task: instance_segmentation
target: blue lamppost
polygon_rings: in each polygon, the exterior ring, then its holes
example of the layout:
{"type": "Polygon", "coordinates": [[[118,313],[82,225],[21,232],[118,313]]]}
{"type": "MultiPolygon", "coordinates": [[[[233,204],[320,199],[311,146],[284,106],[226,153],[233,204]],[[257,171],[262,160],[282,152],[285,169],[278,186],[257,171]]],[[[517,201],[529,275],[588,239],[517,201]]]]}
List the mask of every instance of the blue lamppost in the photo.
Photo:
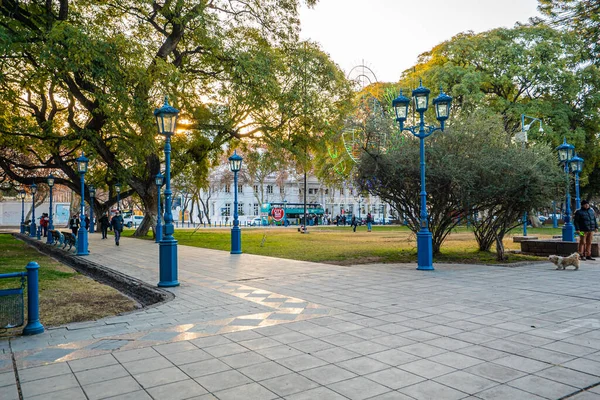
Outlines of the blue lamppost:
{"type": "MultiPolygon", "coordinates": [[[[521,134],[519,139],[522,143],[524,149],[528,140],[527,134],[533,123],[538,122],[540,125],[539,132],[543,133],[542,119],[537,118],[528,116],[524,114],[521,114],[521,134]],[[530,123],[526,124],[526,119],[528,119],[530,123]]],[[[525,211],[523,217],[523,236],[527,236],[527,222],[528,220],[527,215],[527,211],[525,211]]]]}
{"type": "Polygon", "coordinates": [[[50,231],[54,230],[53,221],[53,194],[54,178],[52,174],[48,174],[50,175],[47,178],[47,183],[49,187],[49,193],[50,197],[49,204],[49,220],[47,238],[47,244],[53,244],[54,241],[53,236],[50,232],[50,231]]]}
{"type": "Polygon", "coordinates": [[[117,183],[113,186],[115,186],[115,191],[117,194],[117,210],[121,211],[120,210],[120,196],[122,185],[119,183],[117,183]]]}
{"type": "Polygon", "coordinates": [[[85,189],[84,176],[87,171],[89,159],[85,157],[84,153],[82,152],[81,156],[76,159],[78,166],[78,171],[80,175],[81,202],[80,203],[80,229],[78,230],[77,245],[77,255],[84,256],[89,254],[88,245],[88,232],[86,228],[85,215],[85,205],[84,201],[85,197],[85,189]]]}
{"type": "Polygon", "coordinates": [[[570,204],[571,200],[570,195],[570,183],[569,164],[574,156],[574,146],[566,142],[566,138],[564,138],[564,142],[556,148],[559,157],[559,161],[564,168],[566,179],[566,200],[564,220],[565,223],[562,229],[562,241],[575,242],[574,233],[574,226],[572,225],[570,216],[571,212],[570,204]]]}
{"type": "Polygon", "coordinates": [[[94,201],[95,197],[96,189],[94,186],[90,185],[89,187],[90,201],[90,222],[89,233],[94,233],[95,231],[94,216],[94,201]]]}
{"type": "Polygon", "coordinates": [[[164,176],[160,173],[155,176],[155,183],[157,187],[157,220],[156,227],[155,242],[159,244],[162,239],[162,231],[160,205],[161,192],[161,188],[164,182],[164,176]]]}
{"type": "Polygon", "coordinates": [[[584,160],[576,154],[570,161],[570,170],[574,173],[576,178],[575,182],[576,194],[576,209],[581,209],[580,198],[579,174],[582,172],[584,160]]]}
{"type": "Polygon", "coordinates": [[[18,198],[20,198],[22,203],[22,213],[21,220],[20,233],[23,234],[25,233],[24,218],[24,200],[26,196],[26,192],[22,189],[20,189],[18,194],[18,198]]]}
{"type": "Polygon", "coordinates": [[[243,158],[234,151],[234,154],[228,159],[230,163],[230,169],[234,174],[234,213],[233,226],[231,230],[231,254],[242,254],[241,243],[241,230],[239,226],[238,213],[238,177],[237,175],[241,168],[243,158]]]}
{"type": "Polygon", "coordinates": [[[438,130],[443,131],[445,122],[449,116],[450,109],[452,98],[441,91],[439,96],[433,100],[436,113],[436,117],[440,123],[440,127],[426,126],[424,120],[424,113],[428,110],[428,105],[430,90],[422,86],[422,81],[419,87],[412,91],[415,107],[420,116],[420,122],[418,126],[404,127],[404,122],[407,118],[410,99],[402,95],[402,90],[397,98],[393,100],[392,104],[395,110],[396,116],[396,120],[400,126],[400,132],[407,130],[420,140],[420,178],[421,182],[420,201],[420,229],[417,235],[418,265],[417,270],[433,270],[432,235],[428,228],[429,222],[426,204],[425,157],[424,139],[438,130]]]}
{"type": "Polygon", "coordinates": [[[553,228],[558,228],[558,221],[556,207],[556,201],[553,201],[553,228]]]}
{"type": "Polygon", "coordinates": [[[160,279],[158,285],[160,287],[170,287],[179,286],[178,277],[178,267],[177,242],[173,236],[174,230],[172,211],[172,193],[170,183],[171,175],[170,166],[171,144],[171,137],[175,131],[179,110],[169,105],[167,96],[163,105],[160,109],[155,109],[154,114],[157,123],[158,133],[165,137],[165,144],[164,148],[166,169],[165,167],[165,181],[166,185],[164,193],[165,197],[164,228],[163,237],[159,244],[159,270],[160,279]]]}
{"type": "Polygon", "coordinates": [[[30,229],[29,236],[32,237],[36,236],[36,233],[37,227],[35,223],[35,195],[37,192],[37,186],[34,182],[31,186],[32,200],[32,217],[30,225],[30,229]]]}

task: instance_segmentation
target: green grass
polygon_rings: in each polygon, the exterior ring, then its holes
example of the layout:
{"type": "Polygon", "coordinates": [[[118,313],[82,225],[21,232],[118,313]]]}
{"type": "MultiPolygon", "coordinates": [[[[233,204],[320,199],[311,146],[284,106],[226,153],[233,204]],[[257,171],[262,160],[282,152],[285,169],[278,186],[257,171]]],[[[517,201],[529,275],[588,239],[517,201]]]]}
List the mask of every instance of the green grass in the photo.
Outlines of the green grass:
{"type": "MultiPolygon", "coordinates": [[[[355,234],[350,227],[321,226],[309,228],[310,234],[300,234],[296,228],[242,228],[242,248],[245,253],[308,261],[329,263],[343,265],[370,263],[398,263],[415,262],[417,257],[415,237],[405,226],[373,226],[373,232],[367,232],[365,227],[359,227],[355,234]]],[[[497,264],[495,252],[479,252],[472,230],[459,226],[447,239],[442,246],[441,253],[435,256],[436,262],[497,264]]],[[[196,231],[192,229],[177,229],[174,236],[181,245],[230,251],[230,229],[219,229],[201,228],[196,231]]],[[[528,235],[550,236],[560,229],[544,228],[528,229],[528,235]]],[[[539,260],[544,258],[512,254],[508,254],[508,262],[539,260]]],[[[519,244],[513,244],[511,236],[505,239],[506,249],[520,249],[519,244]]],[[[125,230],[123,236],[132,236],[135,230],[125,230]]],[[[521,235],[522,231],[516,230],[510,235],[521,235]]],[[[143,239],[152,239],[150,235],[143,239]]]]}

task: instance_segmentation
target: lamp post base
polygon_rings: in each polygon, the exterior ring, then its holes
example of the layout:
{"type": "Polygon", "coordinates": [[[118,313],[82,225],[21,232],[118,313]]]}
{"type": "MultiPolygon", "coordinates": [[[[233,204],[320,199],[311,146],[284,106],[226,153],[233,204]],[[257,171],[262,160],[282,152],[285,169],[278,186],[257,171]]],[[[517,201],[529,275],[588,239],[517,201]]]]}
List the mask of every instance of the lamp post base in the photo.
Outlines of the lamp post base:
{"type": "Polygon", "coordinates": [[[430,231],[426,230],[422,230],[417,233],[418,266],[416,270],[425,270],[427,271],[434,270],[433,264],[432,245],[432,235],[430,231]]]}
{"type": "Polygon", "coordinates": [[[77,251],[76,255],[80,256],[84,256],[89,255],[87,231],[83,227],[78,230],[77,244],[77,251]]]}
{"type": "Polygon", "coordinates": [[[159,287],[175,287],[180,285],[177,275],[178,268],[177,245],[178,241],[174,240],[165,241],[164,240],[159,243],[159,276],[160,280],[158,284],[159,287]]]}
{"type": "Polygon", "coordinates": [[[158,225],[157,223],[156,228],[156,234],[155,243],[160,243],[162,240],[162,225],[158,225]]]}
{"type": "Polygon", "coordinates": [[[230,254],[240,254],[242,253],[241,244],[241,230],[239,227],[235,227],[231,229],[231,250],[230,254]]]}
{"type": "Polygon", "coordinates": [[[37,228],[36,224],[32,221],[30,226],[30,230],[29,235],[31,237],[35,237],[37,234],[37,228]]]}
{"type": "Polygon", "coordinates": [[[562,241],[573,242],[575,242],[574,231],[574,227],[570,222],[566,224],[565,224],[562,229],[562,241]]]}

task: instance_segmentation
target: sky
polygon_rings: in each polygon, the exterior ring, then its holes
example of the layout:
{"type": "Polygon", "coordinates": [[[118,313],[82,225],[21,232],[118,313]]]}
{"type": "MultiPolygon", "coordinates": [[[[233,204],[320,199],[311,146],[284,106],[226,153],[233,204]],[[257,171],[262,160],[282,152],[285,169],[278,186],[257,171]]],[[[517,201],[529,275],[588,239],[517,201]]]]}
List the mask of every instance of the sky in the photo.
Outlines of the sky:
{"type": "Polygon", "coordinates": [[[302,39],[310,39],[319,43],[321,47],[347,74],[355,67],[364,64],[372,70],[379,82],[393,82],[399,80],[401,73],[415,64],[418,55],[459,33],[467,31],[481,32],[499,27],[513,27],[516,22],[526,22],[531,17],[540,15],[536,8],[538,4],[537,0],[334,0],[319,0],[317,6],[311,9],[301,8],[302,39]]]}

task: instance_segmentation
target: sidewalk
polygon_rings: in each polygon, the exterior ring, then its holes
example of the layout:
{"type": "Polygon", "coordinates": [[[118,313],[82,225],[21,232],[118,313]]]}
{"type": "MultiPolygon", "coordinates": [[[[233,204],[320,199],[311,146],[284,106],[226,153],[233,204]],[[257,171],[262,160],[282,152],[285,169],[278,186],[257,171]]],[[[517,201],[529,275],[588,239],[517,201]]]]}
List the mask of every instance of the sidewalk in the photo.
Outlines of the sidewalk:
{"type": "MultiPolygon", "coordinates": [[[[0,342],[0,399],[19,399],[12,358],[17,368],[20,389],[24,399],[291,399],[534,399],[547,398],[600,399],[600,352],[600,264],[585,261],[579,271],[556,271],[550,263],[513,268],[485,266],[436,264],[436,272],[415,271],[414,265],[375,265],[344,267],[178,246],[180,287],[171,289],[177,298],[169,302],[122,316],[48,329],[45,334],[0,342]]],[[[150,241],[122,238],[120,247],[96,234],[90,236],[90,260],[155,285],[158,280],[158,245],[150,241]]]]}

